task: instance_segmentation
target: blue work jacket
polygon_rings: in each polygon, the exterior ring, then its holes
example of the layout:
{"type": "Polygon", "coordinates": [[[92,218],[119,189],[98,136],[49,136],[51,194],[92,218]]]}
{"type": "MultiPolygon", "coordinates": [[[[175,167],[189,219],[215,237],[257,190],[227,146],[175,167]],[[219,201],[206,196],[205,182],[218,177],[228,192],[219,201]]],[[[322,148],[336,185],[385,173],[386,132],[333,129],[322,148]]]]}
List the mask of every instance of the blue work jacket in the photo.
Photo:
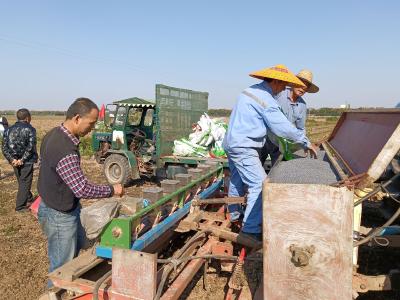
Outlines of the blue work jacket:
{"type": "Polygon", "coordinates": [[[289,121],[294,124],[297,128],[301,130],[305,130],[305,126],[307,114],[307,110],[306,103],[302,97],[298,97],[296,102],[292,102],[290,98],[290,94],[292,90],[289,86],[287,88],[276,96],[275,97],[276,100],[281,107],[283,112],[289,121]]]}
{"type": "Polygon", "coordinates": [[[239,96],[237,102],[232,111],[227,132],[224,139],[224,148],[228,153],[232,151],[236,148],[261,148],[265,143],[268,130],[278,136],[289,139],[296,143],[302,145],[304,149],[309,147],[310,143],[304,131],[297,129],[286,117],[282,112],[279,105],[272,95],[272,90],[267,82],[263,81],[244,90],[239,96]]]}

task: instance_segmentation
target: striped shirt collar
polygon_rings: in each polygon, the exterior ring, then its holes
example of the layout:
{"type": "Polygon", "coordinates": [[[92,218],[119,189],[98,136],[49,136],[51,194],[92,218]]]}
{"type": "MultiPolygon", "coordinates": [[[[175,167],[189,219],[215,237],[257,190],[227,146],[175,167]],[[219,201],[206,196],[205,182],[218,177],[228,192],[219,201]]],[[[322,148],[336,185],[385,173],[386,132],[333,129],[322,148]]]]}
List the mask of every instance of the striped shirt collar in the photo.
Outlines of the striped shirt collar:
{"type": "Polygon", "coordinates": [[[67,128],[62,124],[61,123],[60,129],[68,136],[75,146],[76,146],[80,143],[79,138],[78,138],[69,132],[67,128]]]}

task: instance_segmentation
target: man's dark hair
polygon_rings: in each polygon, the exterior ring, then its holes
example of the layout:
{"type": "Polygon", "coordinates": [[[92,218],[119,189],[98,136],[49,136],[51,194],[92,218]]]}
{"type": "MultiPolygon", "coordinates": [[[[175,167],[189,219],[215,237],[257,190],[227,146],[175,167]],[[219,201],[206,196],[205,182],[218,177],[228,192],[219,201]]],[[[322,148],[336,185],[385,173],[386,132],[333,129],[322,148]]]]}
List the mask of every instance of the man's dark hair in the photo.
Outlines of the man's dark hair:
{"type": "Polygon", "coordinates": [[[31,115],[28,109],[24,108],[17,110],[16,116],[19,121],[25,120],[27,118],[31,116],[31,115]]]}
{"type": "Polygon", "coordinates": [[[92,109],[94,109],[98,110],[97,106],[93,101],[88,98],[77,98],[70,106],[67,111],[66,116],[66,120],[71,119],[77,115],[83,117],[88,114],[89,114],[92,109]]]}

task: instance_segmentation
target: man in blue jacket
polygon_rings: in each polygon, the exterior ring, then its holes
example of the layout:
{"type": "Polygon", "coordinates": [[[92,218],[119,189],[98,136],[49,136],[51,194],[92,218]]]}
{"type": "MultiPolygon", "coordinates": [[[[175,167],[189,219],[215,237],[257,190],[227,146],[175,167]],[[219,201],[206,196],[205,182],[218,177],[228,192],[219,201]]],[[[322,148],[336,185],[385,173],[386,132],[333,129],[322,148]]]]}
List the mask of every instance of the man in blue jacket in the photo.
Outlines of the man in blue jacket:
{"type": "MultiPolygon", "coordinates": [[[[306,87],[303,83],[283,65],[278,65],[273,67],[261,70],[250,74],[251,77],[262,79],[260,83],[250,86],[241,93],[235,106],[232,111],[228,128],[224,141],[224,148],[227,153],[231,175],[228,195],[232,197],[244,196],[246,186],[248,190],[246,209],[244,213],[242,232],[261,240],[262,218],[262,201],[261,197],[262,183],[266,179],[266,174],[261,164],[259,154],[266,140],[267,133],[269,130],[277,136],[289,139],[302,146],[305,150],[309,151],[311,156],[316,156],[316,150],[305,135],[304,131],[299,130],[292,125],[281,111],[279,106],[273,97],[284,90],[287,85],[295,87],[306,87]]],[[[240,205],[229,205],[232,221],[238,220],[242,212],[240,205]]]]}
{"type": "MultiPolygon", "coordinates": [[[[317,93],[320,88],[313,83],[313,75],[311,71],[303,68],[296,76],[304,83],[305,87],[293,87],[287,86],[284,90],[274,97],[277,102],[280,106],[282,111],[289,121],[297,128],[305,132],[306,128],[305,127],[307,115],[307,106],[303,96],[307,93],[317,93]]],[[[268,154],[271,156],[271,164],[274,165],[280,154],[278,145],[277,146],[267,138],[267,140],[261,152],[261,161],[263,166],[268,154]]]]}
{"type": "Polygon", "coordinates": [[[18,183],[18,189],[15,212],[24,212],[28,211],[27,206],[28,203],[33,202],[33,197],[31,192],[31,188],[33,175],[33,164],[37,162],[38,155],[36,149],[36,130],[30,125],[31,117],[29,110],[22,108],[16,112],[17,122],[6,130],[4,134],[3,141],[2,150],[5,157],[13,167],[18,183]]]}

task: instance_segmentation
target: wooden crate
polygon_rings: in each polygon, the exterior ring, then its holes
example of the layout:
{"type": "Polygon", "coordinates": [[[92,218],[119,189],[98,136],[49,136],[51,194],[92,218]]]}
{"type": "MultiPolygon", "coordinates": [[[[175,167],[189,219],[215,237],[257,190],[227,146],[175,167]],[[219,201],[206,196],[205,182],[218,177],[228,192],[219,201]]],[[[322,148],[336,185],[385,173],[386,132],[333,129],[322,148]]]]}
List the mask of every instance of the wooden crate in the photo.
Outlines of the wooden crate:
{"type": "MultiPolygon", "coordinates": [[[[264,300],[339,300],[352,299],[352,258],[353,246],[352,242],[353,198],[353,192],[345,188],[337,188],[321,185],[287,184],[270,183],[266,181],[263,187],[263,285],[264,300]],[[296,254],[304,254],[307,248],[311,252],[314,247],[314,253],[309,257],[308,265],[302,266],[293,256],[292,250],[296,250],[296,254]]],[[[301,262],[307,261],[304,257],[300,257],[301,262]]]]}

